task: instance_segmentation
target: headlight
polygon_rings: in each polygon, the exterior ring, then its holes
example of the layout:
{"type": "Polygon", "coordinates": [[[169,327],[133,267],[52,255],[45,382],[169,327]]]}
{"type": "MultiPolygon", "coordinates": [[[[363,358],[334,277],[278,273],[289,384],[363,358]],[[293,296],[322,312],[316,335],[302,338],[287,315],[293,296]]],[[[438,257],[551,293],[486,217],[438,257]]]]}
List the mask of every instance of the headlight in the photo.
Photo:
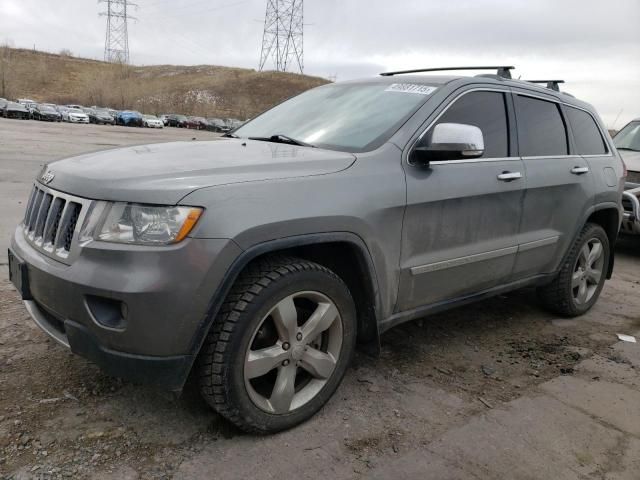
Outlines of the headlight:
{"type": "Polygon", "coordinates": [[[202,213],[203,208],[180,206],[159,206],[122,203],[112,203],[98,231],[97,239],[102,241],[145,245],[167,245],[179,242],[187,236],[196,224],[202,213]]]}

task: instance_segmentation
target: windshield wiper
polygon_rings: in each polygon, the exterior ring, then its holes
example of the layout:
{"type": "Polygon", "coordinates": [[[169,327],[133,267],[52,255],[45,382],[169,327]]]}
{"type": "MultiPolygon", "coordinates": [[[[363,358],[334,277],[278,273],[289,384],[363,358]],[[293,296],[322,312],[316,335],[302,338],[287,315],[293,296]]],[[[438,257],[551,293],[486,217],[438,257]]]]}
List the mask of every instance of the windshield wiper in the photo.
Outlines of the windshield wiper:
{"type": "Polygon", "coordinates": [[[628,147],[616,147],[618,151],[619,150],[627,150],[636,152],[640,152],[640,150],[628,147]]]}
{"type": "Polygon", "coordinates": [[[269,137],[248,137],[250,140],[265,141],[277,143],[283,143],[300,146],[307,147],[316,148],[315,145],[310,144],[293,138],[282,134],[276,134],[269,137]]]}
{"type": "Polygon", "coordinates": [[[239,138],[238,136],[232,133],[228,132],[222,135],[222,137],[233,138],[239,138]]]}

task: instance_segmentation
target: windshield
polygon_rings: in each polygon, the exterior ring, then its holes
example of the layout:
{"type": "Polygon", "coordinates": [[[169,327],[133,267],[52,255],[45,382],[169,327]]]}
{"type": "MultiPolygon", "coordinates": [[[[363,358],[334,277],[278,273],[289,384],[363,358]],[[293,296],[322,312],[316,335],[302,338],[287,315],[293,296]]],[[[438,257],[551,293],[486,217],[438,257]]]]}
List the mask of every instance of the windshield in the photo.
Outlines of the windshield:
{"type": "Polygon", "coordinates": [[[47,112],[55,112],[55,109],[53,107],[49,106],[41,106],[38,108],[42,111],[47,112]]]}
{"type": "Polygon", "coordinates": [[[353,152],[362,152],[376,148],[386,141],[408,117],[422,105],[435,88],[425,85],[413,85],[414,88],[398,88],[398,84],[374,83],[347,83],[328,85],[310,90],[275,107],[247,123],[234,132],[234,136],[265,138],[281,135],[315,146],[329,149],[353,152]]]}
{"type": "Polygon", "coordinates": [[[144,118],[147,119],[151,120],[151,119],[155,120],[158,118],[153,115],[144,115],[144,118]]]}
{"type": "Polygon", "coordinates": [[[613,140],[616,147],[620,149],[628,149],[638,151],[640,151],[640,121],[633,121],[624,127],[621,131],[617,133],[613,140]]]}
{"type": "Polygon", "coordinates": [[[67,111],[71,113],[77,113],[81,114],[85,113],[81,110],[76,108],[71,108],[67,111]]]}

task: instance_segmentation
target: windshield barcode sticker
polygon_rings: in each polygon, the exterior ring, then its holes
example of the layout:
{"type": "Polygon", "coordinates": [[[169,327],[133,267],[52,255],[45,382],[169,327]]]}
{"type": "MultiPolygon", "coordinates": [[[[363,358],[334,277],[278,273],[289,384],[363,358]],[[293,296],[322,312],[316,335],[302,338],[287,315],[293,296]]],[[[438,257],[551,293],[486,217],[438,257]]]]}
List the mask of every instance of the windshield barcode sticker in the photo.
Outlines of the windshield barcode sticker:
{"type": "Polygon", "coordinates": [[[436,87],[425,85],[418,84],[400,83],[394,83],[385,89],[385,91],[395,92],[402,93],[411,93],[424,95],[428,95],[435,91],[436,87]]]}

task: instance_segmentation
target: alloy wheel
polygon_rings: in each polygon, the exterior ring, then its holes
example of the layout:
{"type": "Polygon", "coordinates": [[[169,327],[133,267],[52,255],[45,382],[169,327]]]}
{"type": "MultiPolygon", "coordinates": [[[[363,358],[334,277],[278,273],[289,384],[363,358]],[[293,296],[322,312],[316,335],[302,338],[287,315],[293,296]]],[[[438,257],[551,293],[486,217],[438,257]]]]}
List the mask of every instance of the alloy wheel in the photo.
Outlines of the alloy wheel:
{"type": "Polygon", "coordinates": [[[582,305],[588,303],[594,296],[602,279],[605,256],[602,243],[596,238],[592,238],[585,243],[579,253],[574,270],[571,284],[574,301],[577,305],[582,305]]]}
{"type": "Polygon", "coordinates": [[[288,296],[278,302],[260,322],[253,335],[245,356],[244,369],[244,382],[251,401],[261,410],[275,414],[285,414],[298,408],[310,401],[319,393],[331,377],[341,353],[343,338],[343,329],[341,316],[334,302],[322,293],[315,291],[303,291],[288,296]]]}

